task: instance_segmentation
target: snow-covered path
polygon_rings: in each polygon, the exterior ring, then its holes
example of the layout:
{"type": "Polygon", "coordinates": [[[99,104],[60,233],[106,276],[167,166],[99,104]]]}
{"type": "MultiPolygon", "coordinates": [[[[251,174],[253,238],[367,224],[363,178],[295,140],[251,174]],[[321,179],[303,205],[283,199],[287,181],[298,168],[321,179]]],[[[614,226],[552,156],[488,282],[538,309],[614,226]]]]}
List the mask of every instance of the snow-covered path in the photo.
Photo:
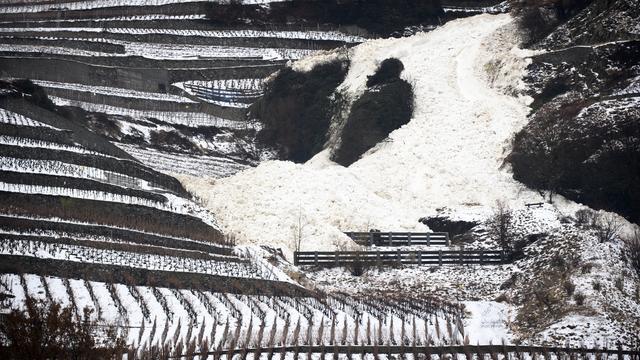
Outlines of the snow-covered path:
{"type": "Polygon", "coordinates": [[[434,31],[406,38],[369,41],[353,48],[351,69],[340,89],[354,98],[364,90],[367,75],[372,74],[380,61],[390,57],[398,57],[406,65],[402,76],[414,85],[415,99],[414,117],[409,123],[391,134],[389,140],[380,144],[347,169],[328,161],[328,151],[321,153],[303,166],[281,161],[267,162],[229,178],[209,182],[203,179],[183,178],[185,185],[204,199],[217,216],[225,230],[235,234],[242,242],[280,245],[293,250],[296,228],[302,227],[302,250],[334,249],[346,240],[341,231],[367,230],[373,228],[384,230],[425,229],[418,221],[420,217],[436,213],[436,209],[447,208],[464,218],[481,218],[497,200],[505,200],[518,207],[529,201],[541,201],[540,196],[513,180],[508,169],[501,169],[511,137],[525,124],[528,108],[523,100],[505,95],[489,86],[485,69],[491,69],[497,56],[503,64],[496,69],[504,79],[519,79],[525,62],[510,50],[515,42],[504,28],[512,23],[509,15],[479,15],[450,22],[434,31]]]}

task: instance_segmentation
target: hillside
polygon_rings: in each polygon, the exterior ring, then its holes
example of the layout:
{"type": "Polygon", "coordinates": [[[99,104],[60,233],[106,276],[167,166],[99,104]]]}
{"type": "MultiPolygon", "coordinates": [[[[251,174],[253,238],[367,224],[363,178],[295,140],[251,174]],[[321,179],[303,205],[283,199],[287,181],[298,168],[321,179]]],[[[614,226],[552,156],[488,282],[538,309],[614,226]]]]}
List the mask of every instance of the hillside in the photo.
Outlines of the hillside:
{"type": "Polygon", "coordinates": [[[638,136],[640,129],[637,120],[639,95],[637,91],[640,30],[636,27],[640,20],[639,3],[635,1],[590,1],[586,7],[577,9],[571,17],[531,39],[534,47],[551,49],[533,57],[525,78],[528,94],[534,98],[529,124],[516,138],[510,161],[513,165],[515,178],[531,187],[547,192],[549,197],[556,193],[594,208],[617,212],[632,222],[637,223],[640,215],[638,204],[638,179],[639,167],[638,136]]]}
{"type": "Polygon", "coordinates": [[[78,319],[86,307],[92,311],[91,318],[101,326],[113,326],[131,350],[128,358],[149,358],[239,347],[334,342],[339,332],[343,343],[357,341],[376,329],[379,342],[395,342],[406,337],[405,328],[413,326],[412,341],[427,341],[432,333],[448,333],[449,341],[462,341],[461,306],[434,298],[391,297],[371,293],[367,298],[339,293],[326,294],[300,285],[296,272],[274,266],[287,264],[272,247],[236,246],[233,235],[222,233],[216,215],[205,208],[171,174],[190,174],[216,178],[228,176],[276,155],[253,140],[262,125],[245,119],[248,106],[262,95],[265,78],[288,62],[320,50],[355,45],[369,36],[362,28],[340,31],[343,24],[304,25],[273,22],[247,25],[216,24],[214,5],[204,2],[45,1],[2,5],[0,20],[0,59],[2,74],[0,97],[1,138],[0,266],[3,309],[23,309],[27,297],[70,306],[78,319]]]}
{"type": "MultiPolygon", "coordinates": [[[[404,314],[411,313],[413,323],[434,333],[431,322],[440,315],[442,327],[460,316],[460,308],[428,298],[416,299],[422,306],[408,309],[408,299],[364,299],[337,294],[328,296],[301,287],[273,265],[278,263],[278,256],[257,248],[235,247],[222,235],[212,214],[199,206],[175,179],[150,169],[100,137],[93,135],[57,114],[65,110],[54,106],[47,110],[32,102],[33,95],[23,92],[22,82],[6,82],[1,101],[3,138],[2,166],[0,270],[3,282],[11,292],[10,306],[20,307],[27,296],[72,306],[78,315],[88,306],[98,323],[115,325],[135,353],[150,355],[166,347],[169,353],[179,354],[188,347],[193,352],[244,344],[277,342],[287,344],[301,334],[317,334],[318,328],[332,323],[341,329],[351,328],[354,322],[368,321],[393,338],[393,317],[398,325],[408,322],[404,314]]],[[[312,338],[317,342],[330,335],[320,334],[312,338]]]]}
{"type": "MultiPolygon", "coordinates": [[[[639,129],[637,0],[590,1],[378,0],[364,1],[176,0],[8,0],[0,4],[0,326],[8,311],[24,311],[30,298],[69,306],[77,322],[87,307],[90,320],[124,338],[129,359],[204,358],[388,358],[483,358],[586,357],[579,348],[604,348],[607,354],[589,351],[593,357],[637,355],[640,327],[639,129]]],[[[0,329],[0,358],[10,342],[0,329]]],[[[106,330],[97,330],[92,337],[106,339],[106,330]]]]}
{"type": "MultiPolygon", "coordinates": [[[[240,241],[259,240],[271,244],[279,244],[293,250],[292,238],[282,238],[282,229],[293,228],[301,212],[309,240],[301,245],[310,249],[331,249],[336,242],[348,240],[342,231],[377,229],[417,230],[426,228],[417,219],[438,214],[436,209],[455,208],[465,220],[481,220],[497,200],[507,200],[520,207],[525,202],[541,201],[540,195],[515,182],[508,172],[499,170],[512,134],[525,125],[528,109],[525,100],[503,95],[487,86],[482,65],[505,54],[491,54],[484,45],[493,41],[511,57],[508,71],[523,72],[526,62],[508,52],[516,40],[508,38],[508,32],[495,32],[510,22],[508,16],[484,15],[450,22],[434,31],[405,38],[369,41],[353,49],[350,68],[345,80],[337,89],[350,102],[365,92],[367,75],[374,72],[378,63],[389,57],[397,57],[406,66],[400,77],[414,84],[415,94],[413,116],[408,124],[391,133],[387,139],[365,154],[362,158],[346,168],[329,161],[331,146],[303,165],[296,165],[286,162],[265,162],[236,176],[209,182],[205,180],[192,184],[183,180],[189,190],[197,193],[218,216],[222,227],[237,236],[240,241]],[[474,40],[455,47],[448,42],[457,37],[474,40]]],[[[321,62],[327,60],[324,55],[317,58],[321,62]]],[[[338,51],[333,57],[343,56],[338,51]]]]}
{"type": "Polygon", "coordinates": [[[92,2],[83,1],[59,5],[67,10],[58,14],[56,4],[43,4],[3,6],[0,28],[0,66],[5,77],[28,78],[44,89],[56,105],[83,109],[78,118],[89,117],[88,127],[110,140],[137,159],[159,171],[214,176],[227,176],[257,163],[263,155],[253,144],[257,124],[245,121],[246,107],[262,94],[263,79],[280,68],[287,60],[296,59],[318,50],[350,45],[362,41],[364,37],[340,32],[328,26],[310,29],[285,24],[253,25],[220,25],[208,17],[210,3],[169,1],[153,3],[104,1],[92,2]]]}
{"type": "MultiPolygon", "coordinates": [[[[11,285],[16,306],[28,295],[72,304],[78,312],[86,306],[96,310],[96,315],[102,322],[139,327],[142,322],[157,322],[157,326],[176,329],[176,336],[183,337],[179,324],[198,323],[200,327],[210,326],[212,318],[199,318],[192,309],[200,303],[184,300],[184,296],[207,296],[203,291],[221,291],[243,295],[309,295],[306,291],[288,282],[279,282],[287,277],[271,270],[269,265],[233,249],[221,233],[212,214],[199,206],[175,179],[150,169],[107,141],[59,115],[62,110],[55,107],[48,109],[38,106],[20,83],[4,83],[0,111],[2,122],[2,162],[1,269],[4,281],[11,285]],[[149,307],[161,305],[160,311],[150,312],[149,307]]],[[[132,332],[129,339],[142,346],[144,341],[151,345],[160,340],[142,326],[142,332],[132,332]]]]}
{"type": "MultiPolygon", "coordinates": [[[[276,244],[290,251],[319,251],[363,249],[342,232],[375,229],[386,231],[428,231],[431,220],[444,219],[443,232],[447,223],[464,222],[472,229],[456,241],[454,249],[494,249],[498,245],[485,224],[493,215],[498,201],[513,212],[513,239],[521,254],[509,265],[488,269],[465,266],[422,267],[404,266],[396,270],[372,268],[359,277],[351,267],[330,270],[304,268],[311,280],[325,290],[363,294],[373,288],[389,292],[406,292],[450,298],[452,293],[472,311],[488,313],[494,324],[472,315],[467,325],[484,329],[468,334],[472,341],[519,341],[530,344],[560,343],[596,345],[611,342],[634,343],[637,333],[638,279],[623,241],[638,227],[615,214],[595,213],[593,228],[578,217],[590,208],[555,193],[549,202],[547,193],[528,188],[511,172],[512,142],[531,126],[529,115],[535,101],[525,80],[534,74],[535,60],[554,54],[520,49],[520,31],[510,15],[481,15],[450,22],[428,33],[400,39],[373,40],[354,47],[346,54],[337,50],[293,64],[293,70],[305,73],[317,66],[345,58],[350,59],[348,73],[331,98],[341,102],[331,117],[325,148],[304,164],[272,160],[231,177],[217,180],[180,177],[187,188],[202,197],[207,207],[217,213],[223,230],[235,234],[241,243],[276,244]],[[413,86],[415,107],[410,120],[347,167],[331,161],[356,102],[368,91],[371,76],[385,59],[398,58],[405,67],[399,76],[413,86]],[[616,226],[615,235],[603,241],[599,227],[606,219],[616,226]],[[495,326],[495,332],[483,338],[481,334],[486,326],[495,326]]],[[[410,251],[425,250],[420,246],[401,248],[410,251]]],[[[533,141],[536,137],[521,137],[533,141]]]]}

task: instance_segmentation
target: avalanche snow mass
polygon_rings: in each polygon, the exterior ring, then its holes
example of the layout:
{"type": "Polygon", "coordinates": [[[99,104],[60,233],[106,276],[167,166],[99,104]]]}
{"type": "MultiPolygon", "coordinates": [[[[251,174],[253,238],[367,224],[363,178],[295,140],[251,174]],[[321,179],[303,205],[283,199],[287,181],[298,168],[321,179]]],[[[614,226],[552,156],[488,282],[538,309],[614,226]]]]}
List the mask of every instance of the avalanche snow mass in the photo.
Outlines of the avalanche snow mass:
{"type": "MultiPolygon", "coordinates": [[[[405,69],[401,76],[414,86],[415,110],[410,122],[393,133],[347,169],[330,161],[328,148],[303,165],[283,161],[269,161],[231,177],[222,179],[207,179],[181,176],[181,180],[189,190],[197,194],[216,215],[225,232],[234,234],[241,243],[280,246],[293,252],[297,234],[302,234],[301,250],[327,250],[353,245],[341,231],[367,231],[374,228],[384,231],[427,230],[417,219],[448,209],[454,211],[456,217],[480,220],[498,200],[514,205],[542,201],[541,196],[512,179],[512,174],[503,162],[508,153],[512,136],[526,124],[529,99],[505,94],[504,89],[521,88],[520,79],[527,63],[527,52],[518,48],[512,16],[504,15],[481,15],[452,21],[433,31],[399,39],[384,39],[368,41],[351,49],[351,65],[347,77],[338,90],[353,100],[364,91],[367,76],[373,74],[378,64],[386,58],[396,57],[404,63],[405,69]]],[[[327,61],[327,53],[316,56],[318,62],[327,61]]],[[[306,68],[313,62],[312,58],[303,60],[306,68]]]]}

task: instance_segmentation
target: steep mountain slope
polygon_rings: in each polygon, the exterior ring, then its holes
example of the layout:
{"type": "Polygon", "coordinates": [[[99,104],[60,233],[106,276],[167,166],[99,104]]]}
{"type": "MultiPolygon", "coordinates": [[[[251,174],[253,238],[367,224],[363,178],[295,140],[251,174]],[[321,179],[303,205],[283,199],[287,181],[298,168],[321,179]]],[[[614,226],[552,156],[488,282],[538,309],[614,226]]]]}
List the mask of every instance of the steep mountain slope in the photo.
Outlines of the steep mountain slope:
{"type": "Polygon", "coordinates": [[[89,114],[74,109],[79,119],[89,117],[86,127],[108,138],[137,159],[160,171],[176,173],[201,174],[217,177],[230,175],[257,163],[265,154],[256,147],[253,140],[260,125],[245,121],[246,107],[262,94],[263,79],[283,66],[287,60],[296,59],[319,50],[345,46],[362,41],[363,37],[341,32],[331,25],[310,27],[303,24],[297,27],[283,23],[224,25],[232,19],[211,18],[210,2],[191,2],[171,1],[130,3],[113,1],[85,2],[87,1],[54,4],[4,5],[0,8],[0,73],[4,78],[29,78],[42,87],[57,105],[81,108],[89,114]]]}
{"type": "MultiPolygon", "coordinates": [[[[202,197],[208,207],[217,213],[224,230],[236,234],[241,242],[278,245],[294,251],[301,235],[301,250],[312,251],[357,247],[342,231],[393,230],[426,230],[418,219],[436,216],[482,224],[491,216],[496,201],[501,201],[514,211],[514,230],[521,255],[511,264],[487,268],[472,266],[432,267],[409,266],[396,269],[369,269],[361,278],[345,267],[329,270],[309,268],[307,274],[321,289],[359,294],[375,289],[391,293],[405,292],[459,299],[476,315],[467,319],[467,327],[480,326],[481,330],[469,334],[473,341],[518,341],[535,344],[599,344],[615,342],[634,343],[638,328],[638,277],[631,266],[621,238],[636,227],[614,214],[597,215],[623,225],[624,231],[604,241],[599,235],[600,231],[577,218],[576,211],[587,208],[556,195],[552,204],[544,204],[546,196],[514,180],[507,161],[514,135],[527,125],[532,98],[522,95],[526,88],[521,78],[536,52],[517,49],[519,29],[510,15],[481,15],[451,22],[431,32],[401,39],[368,41],[351,49],[349,73],[337,92],[348,101],[346,108],[366,90],[366,80],[384,58],[399,58],[406,67],[401,76],[413,85],[416,96],[414,118],[347,168],[329,161],[334,142],[329,141],[326,149],[302,165],[273,160],[228,178],[214,180],[180,177],[187,188],[202,197]],[[482,323],[485,314],[498,323],[482,323]],[[491,326],[491,335],[480,337],[491,326]],[[539,202],[539,208],[524,205],[539,202]]],[[[496,243],[484,225],[479,225],[455,245],[461,248],[496,248],[496,243]]],[[[316,64],[345,56],[337,52],[303,60],[292,68],[305,72],[316,64]]],[[[338,132],[344,114],[336,114],[331,130],[338,132]]]]}
{"type": "MultiPolygon", "coordinates": [[[[79,316],[85,308],[93,310],[91,317],[102,326],[114,326],[125,339],[133,357],[137,354],[157,358],[159,349],[166,349],[163,356],[245,346],[328,342],[332,335],[321,330],[330,323],[344,333],[365,322],[378,328],[381,341],[398,338],[399,327],[420,326],[421,332],[413,334],[415,341],[424,341],[428,333],[443,332],[463,315],[459,306],[427,298],[408,300],[370,296],[366,299],[337,294],[328,296],[303,288],[272,264],[280,263],[279,255],[257,248],[234,247],[223,238],[212,214],[196,204],[175,179],[150,169],[108,142],[60,115],[64,110],[51,104],[38,88],[24,81],[3,83],[0,104],[0,247],[0,281],[10,296],[7,306],[22,309],[27,296],[72,307],[79,316]]],[[[364,337],[364,326],[361,333],[350,331],[348,336],[364,337]]]]}
{"type": "Polygon", "coordinates": [[[508,16],[483,15],[469,19],[453,21],[431,32],[406,38],[370,41],[354,48],[347,78],[338,90],[352,101],[365,91],[366,76],[374,73],[377,63],[388,57],[396,57],[404,63],[405,69],[400,76],[415,85],[415,112],[412,120],[348,168],[344,168],[327,160],[329,150],[319,154],[305,165],[299,166],[284,162],[267,162],[234,177],[208,182],[183,181],[190,190],[198,194],[219,217],[222,226],[243,241],[277,244],[293,249],[292,239],[281,231],[296,226],[300,215],[307,226],[302,247],[307,249],[332,248],[332,243],[346,241],[342,231],[367,230],[371,228],[388,229],[423,229],[418,219],[444,207],[462,208],[460,216],[471,219],[481,218],[494,201],[504,199],[520,206],[525,202],[538,202],[542,197],[512,180],[509,172],[500,169],[512,134],[524,126],[528,109],[524,101],[501,94],[488,85],[483,70],[484,64],[503,55],[512,61],[503,66],[512,66],[507,70],[518,72],[524,68],[524,61],[509,51],[515,43],[508,32],[495,32],[512,21],[508,16]],[[504,53],[492,54],[488,48],[503,49],[504,53]]]}
{"type": "Polygon", "coordinates": [[[155,358],[160,347],[175,355],[244,346],[328,343],[340,332],[343,342],[357,342],[375,328],[380,342],[428,341],[430,334],[448,332],[449,341],[462,341],[461,317],[465,315],[459,305],[427,297],[392,297],[371,293],[366,297],[337,294],[323,294],[302,287],[276,266],[285,264],[278,252],[270,248],[234,247],[218,226],[217,216],[203,208],[169,172],[224,177],[256,164],[264,155],[252,142],[259,125],[244,121],[246,107],[262,94],[263,79],[289,61],[320,50],[356,44],[365,38],[336,30],[333,25],[300,26],[215,26],[204,18],[209,2],[171,1],[130,1],[99,0],[2,4],[0,11],[0,69],[3,80],[0,92],[0,282],[11,295],[8,306],[20,309],[28,297],[70,305],[78,315],[87,306],[101,326],[116,325],[134,353],[155,358]],[[415,331],[408,337],[404,330],[412,325],[415,331]]]}
{"type": "Polygon", "coordinates": [[[223,237],[212,214],[199,206],[175,179],[146,167],[110,143],[60,115],[62,110],[41,97],[37,103],[28,82],[4,83],[0,103],[0,234],[0,272],[12,295],[12,306],[21,307],[27,295],[72,305],[79,314],[86,305],[95,310],[94,316],[104,324],[117,323],[123,332],[129,325],[139,330],[129,332],[127,341],[140,349],[153,345],[166,343],[166,334],[155,333],[155,327],[163,326],[188,342],[195,336],[191,328],[197,326],[202,331],[218,320],[214,308],[225,309],[225,305],[209,305],[206,292],[252,295],[310,296],[309,292],[298,286],[267,263],[248,252],[234,249],[223,237]],[[204,311],[208,316],[198,317],[204,311]]]}
{"type": "MultiPolygon", "coordinates": [[[[636,224],[640,218],[638,175],[640,171],[640,125],[637,120],[640,107],[637,82],[640,75],[640,32],[636,26],[640,21],[640,2],[621,0],[611,2],[595,1],[556,27],[550,26],[549,34],[534,42],[532,46],[553,49],[533,57],[525,78],[528,95],[534,97],[533,109],[528,126],[516,137],[513,153],[510,157],[515,178],[531,187],[545,191],[551,196],[557,193],[595,208],[618,212],[636,224]]],[[[522,26],[528,24],[526,14],[522,26]]]]}

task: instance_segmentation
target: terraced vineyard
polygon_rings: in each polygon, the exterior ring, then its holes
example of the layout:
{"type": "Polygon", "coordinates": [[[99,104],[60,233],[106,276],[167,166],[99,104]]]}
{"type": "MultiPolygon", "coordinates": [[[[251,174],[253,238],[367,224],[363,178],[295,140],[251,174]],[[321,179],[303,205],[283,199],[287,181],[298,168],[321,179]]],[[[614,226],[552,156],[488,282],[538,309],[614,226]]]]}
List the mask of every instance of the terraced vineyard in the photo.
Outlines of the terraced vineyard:
{"type": "Polygon", "coordinates": [[[427,298],[415,299],[378,294],[364,299],[338,294],[324,295],[302,288],[270,262],[259,248],[234,247],[221,234],[212,215],[195,203],[175,179],[150,169],[98,137],[92,142],[79,143],[81,129],[72,130],[73,124],[55,113],[41,108],[9,89],[0,103],[0,138],[4,140],[0,148],[0,281],[8,286],[13,297],[8,305],[21,309],[27,296],[72,307],[80,317],[85,308],[93,310],[93,318],[103,324],[117,326],[132,352],[141,354],[161,350],[174,354],[273,346],[363,343],[393,344],[461,342],[464,336],[462,307],[427,298]]]}
{"type": "Polygon", "coordinates": [[[155,347],[175,353],[261,346],[363,342],[374,337],[381,343],[461,341],[464,333],[461,323],[462,308],[430,299],[411,299],[375,296],[362,300],[339,294],[327,296],[301,288],[255,248],[232,247],[220,233],[212,215],[194,202],[175,179],[150,169],[98,137],[93,138],[94,142],[82,141],[81,130],[54,112],[37,106],[9,89],[2,99],[0,113],[2,134],[0,200],[0,271],[3,283],[8,284],[12,294],[11,307],[20,308],[27,296],[72,306],[79,317],[85,308],[92,309],[94,318],[104,324],[115,324],[133,350],[141,353],[155,347]]]}
{"type": "Polygon", "coordinates": [[[73,306],[79,317],[85,308],[93,309],[93,315],[100,323],[116,325],[134,351],[142,353],[156,347],[176,353],[275,345],[345,343],[374,338],[381,343],[460,341],[464,332],[460,320],[462,308],[429,299],[416,300],[384,297],[356,299],[340,294],[326,296],[303,289],[251,248],[232,248],[218,230],[212,215],[198,206],[174,179],[149,169],[105,141],[82,145],[73,140],[79,136],[63,118],[10,94],[2,100],[0,115],[3,138],[13,137],[2,145],[1,171],[2,179],[0,229],[0,271],[3,283],[8,284],[14,297],[11,306],[20,308],[27,296],[73,306]],[[37,119],[8,109],[19,108],[37,119]]]}
{"type": "MultiPolygon", "coordinates": [[[[255,137],[261,126],[247,118],[248,107],[263,94],[266,78],[289,62],[320,50],[356,45],[366,39],[366,32],[325,25],[257,24],[225,25],[206,18],[212,2],[180,0],[4,1],[0,8],[0,275],[14,296],[9,305],[20,309],[28,296],[72,306],[79,317],[85,307],[93,310],[93,318],[104,324],[115,324],[135,353],[163,348],[174,354],[294,345],[421,344],[461,343],[465,336],[462,307],[430,298],[412,299],[393,294],[371,294],[366,299],[338,293],[327,295],[306,289],[293,280],[282,257],[266,248],[237,246],[222,234],[214,216],[186,191],[173,174],[227,177],[275,155],[256,146],[255,137]]],[[[268,1],[244,0],[245,5],[264,6],[268,1]]]]}
{"type": "Polygon", "coordinates": [[[19,302],[27,295],[72,306],[80,314],[81,309],[90,308],[101,321],[119,324],[134,348],[143,351],[153,347],[175,349],[175,353],[215,350],[293,345],[346,344],[404,344],[417,343],[422,344],[460,341],[465,334],[460,321],[460,308],[446,306],[424,300],[411,302],[406,299],[372,297],[367,299],[356,299],[340,294],[326,297],[306,296],[297,297],[224,293],[191,289],[180,289],[150,286],[137,286],[27,274],[23,275],[5,275],[3,280],[11,284],[16,296],[14,301],[19,302]]]}
{"type": "MultiPolygon", "coordinates": [[[[0,6],[0,67],[4,78],[27,78],[43,88],[57,105],[79,107],[87,111],[94,120],[90,126],[142,162],[160,171],[217,177],[230,175],[255,164],[268,154],[255,148],[253,139],[260,125],[246,121],[246,107],[261,95],[265,78],[288,62],[319,50],[354,45],[365,39],[360,35],[346,33],[326,26],[314,27],[275,25],[268,26],[248,25],[244,27],[218,25],[205,18],[210,2],[202,1],[69,1],[10,3],[0,6]]],[[[244,1],[248,4],[266,3],[269,1],[244,1]]]]}

